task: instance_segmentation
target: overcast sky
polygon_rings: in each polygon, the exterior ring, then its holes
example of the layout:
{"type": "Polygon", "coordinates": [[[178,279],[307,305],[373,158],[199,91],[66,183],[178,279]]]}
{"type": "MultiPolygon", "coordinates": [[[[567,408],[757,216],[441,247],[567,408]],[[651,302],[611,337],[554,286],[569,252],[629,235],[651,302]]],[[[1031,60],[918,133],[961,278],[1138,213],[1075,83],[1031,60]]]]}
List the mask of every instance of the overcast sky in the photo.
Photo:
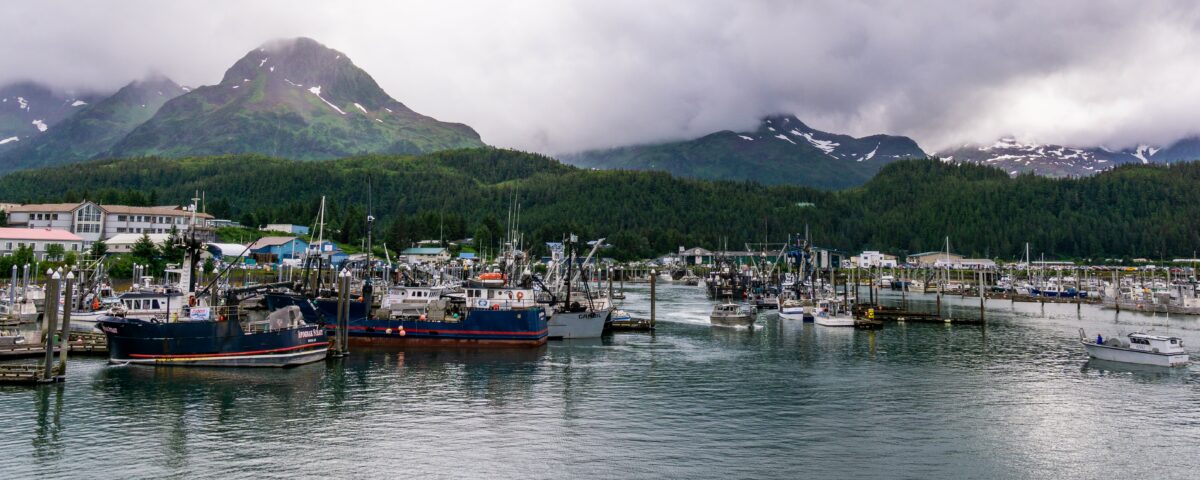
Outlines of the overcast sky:
{"type": "Polygon", "coordinates": [[[0,30],[0,83],[21,79],[39,80],[61,88],[114,88],[154,70],[190,86],[218,83],[225,69],[251,49],[273,38],[307,36],[346,53],[397,99],[424,114],[473,126],[489,144],[550,153],[697,136],[723,129],[750,129],[764,113],[792,112],[817,129],[856,135],[883,133],[910,135],[929,152],[966,142],[989,142],[1005,134],[1034,142],[1122,147],[1141,142],[1160,144],[1200,132],[1200,2],[1136,1],[821,1],[501,1],[341,2],[319,1],[28,1],[4,3],[5,27],[0,30]]]}

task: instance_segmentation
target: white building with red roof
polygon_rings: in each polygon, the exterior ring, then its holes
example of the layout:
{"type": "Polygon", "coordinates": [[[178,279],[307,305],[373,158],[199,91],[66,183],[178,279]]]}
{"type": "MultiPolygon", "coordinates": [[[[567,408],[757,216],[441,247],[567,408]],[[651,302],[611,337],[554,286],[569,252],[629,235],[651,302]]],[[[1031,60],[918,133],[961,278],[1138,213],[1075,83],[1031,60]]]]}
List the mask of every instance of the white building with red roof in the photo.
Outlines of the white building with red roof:
{"type": "Polygon", "coordinates": [[[5,256],[11,255],[21,247],[31,247],[36,258],[45,259],[48,246],[55,244],[62,245],[64,252],[81,252],[84,248],[84,239],[77,235],[65,230],[45,228],[24,228],[0,227],[0,255],[5,256]]]}

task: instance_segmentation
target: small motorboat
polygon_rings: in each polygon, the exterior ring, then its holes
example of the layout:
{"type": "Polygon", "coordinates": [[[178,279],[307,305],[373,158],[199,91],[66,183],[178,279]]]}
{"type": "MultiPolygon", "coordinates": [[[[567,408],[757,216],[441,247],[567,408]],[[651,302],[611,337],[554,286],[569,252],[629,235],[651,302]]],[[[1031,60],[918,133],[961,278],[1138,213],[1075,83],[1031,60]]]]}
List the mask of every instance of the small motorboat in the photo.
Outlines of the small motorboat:
{"type": "Polygon", "coordinates": [[[631,315],[627,312],[623,310],[618,309],[613,311],[610,317],[610,323],[623,323],[632,321],[631,315]]]}
{"type": "Polygon", "coordinates": [[[1183,341],[1178,337],[1161,336],[1142,333],[1132,333],[1127,335],[1127,341],[1112,337],[1106,339],[1099,335],[1094,339],[1088,338],[1080,328],[1080,341],[1091,358],[1118,362],[1169,367],[1184,366],[1189,362],[1189,356],[1183,347],[1183,341]]]}
{"type": "MultiPolygon", "coordinates": [[[[789,299],[784,301],[779,305],[778,314],[780,318],[790,320],[805,320],[806,307],[799,301],[794,299],[789,299]]],[[[809,315],[811,318],[811,313],[809,315]]]]}
{"type": "Polygon", "coordinates": [[[840,309],[838,303],[825,300],[821,300],[818,305],[818,310],[815,316],[814,324],[830,327],[851,327],[855,326],[855,321],[853,317],[840,309]]]}
{"type": "Polygon", "coordinates": [[[721,326],[740,327],[742,326],[751,327],[754,323],[756,319],[756,314],[753,307],[730,303],[716,305],[710,315],[710,322],[714,325],[721,326]]]}

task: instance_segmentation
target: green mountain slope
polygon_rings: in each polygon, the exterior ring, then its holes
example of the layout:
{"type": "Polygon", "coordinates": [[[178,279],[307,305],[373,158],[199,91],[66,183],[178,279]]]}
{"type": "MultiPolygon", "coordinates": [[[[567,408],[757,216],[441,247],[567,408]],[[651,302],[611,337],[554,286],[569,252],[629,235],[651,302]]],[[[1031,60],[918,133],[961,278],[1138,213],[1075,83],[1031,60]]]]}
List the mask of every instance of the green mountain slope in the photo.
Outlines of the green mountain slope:
{"type": "Polygon", "coordinates": [[[228,70],[219,84],[198,88],[167,103],[149,120],[134,130],[108,152],[106,156],[132,156],[157,155],[174,157],[238,153],[254,153],[298,159],[328,159],[362,153],[418,153],[453,148],[483,146],[478,134],[466,125],[442,122],[415,112],[386,94],[368,74],[353,64],[347,56],[306,37],[269,43],[250,52],[228,70]]]}
{"type": "Polygon", "coordinates": [[[764,118],[755,132],[720,131],[693,140],[589,151],[560,157],[564,162],[586,168],[642,170],[662,170],[677,176],[707,179],[750,180],[766,184],[794,184],[826,189],[835,189],[861,185],[884,165],[898,159],[926,156],[916,143],[906,137],[880,135],[858,138],[824,132],[810,128],[794,116],[777,115],[764,118]]]}
{"type": "Polygon", "coordinates": [[[739,182],[678,179],[661,172],[587,170],[566,166],[544,156],[488,148],[447,151],[417,156],[365,156],[325,162],[303,162],[244,155],[177,159],[145,158],[110,160],[16,172],[0,178],[0,202],[71,201],[87,198],[107,203],[186,203],[196,190],[206,192],[208,212],[257,224],[272,222],[311,223],[322,194],[330,198],[330,231],[355,244],[363,233],[368,177],[373,184],[378,239],[394,248],[443,233],[447,239],[475,236],[504,217],[515,193],[522,205],[521,224],[528,245],[557,240],[570,231],[589,238],[607,237],[624,257],[647,257],[687,246],[739,245],[768,238],[777,242],[809,225],[816,243],[850,250],[875,249],[899,254],[938,249],[948,235],[955,249],[969,255],[1015,259],[1023,255],[1024,241],[1049,257],[1170,257],[1190,255],[1200,240],[1200,163],[1124,166],[1086,178],[1056,179],[1025,175],[1011,178],[1002,170],[970,164],[956,165],[933,160],[907,160],[888,164],[864,187],[831,192],[796,186],[763,186],[739,182]]]}
{"type": "Polygon", "coordinates": [[[153,76],[127,85],[108,98],[81,107],[78,112],[50,128],[43,134],[20,143],[17,148],[0,155],[0,173],[14,170],[84,161],[105,152],[135,128],[153,116],[166,101],[185,93],[185,89],[167,78],[159,76],[153,76]]]}

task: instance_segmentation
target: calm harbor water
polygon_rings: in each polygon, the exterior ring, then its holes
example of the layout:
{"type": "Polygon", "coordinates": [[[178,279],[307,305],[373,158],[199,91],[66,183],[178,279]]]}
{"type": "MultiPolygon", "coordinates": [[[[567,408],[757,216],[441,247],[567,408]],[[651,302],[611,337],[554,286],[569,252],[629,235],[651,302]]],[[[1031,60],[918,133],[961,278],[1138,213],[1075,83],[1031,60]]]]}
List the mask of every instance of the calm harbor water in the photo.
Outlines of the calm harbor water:
{"type": "MultiPolygon", "coordinates": [[[[65,385],[36,388],[0,386],[0,478],[295,478],[299,477],[610,478],[653,477],[680,478],[1093,478],[1106,477],[1195,478],[1200,461],[1200,368],[1165,370],[1090,363],[1077,343],[1077,329],[1108,335],[1146,330],[1182,336],[1192,352],[1200,352],[1200,319],[1111,312],[1089,306],[1024,304],[990,300],[988,327],[890,324],[878,332],[833,329],[779,319],[765,312],[753,331],[709,327],[709,304],[698,287],[660,286],[659,327],[656,334],[622,334],[596,341],[556,342],[534,351],[354,352],[348,359],[287,370],[232,370],[109,366],[97,358],[74,358],[65,385]]],[[[637,316],[648,316],[646,286],[631,287],[626,308],[637,316]]],[[[947,301],[956,316],[977,315],[978,298],[947,301]]],[[[921,296],[914,307],[933,309],[933,296],[921,296]]]]}

